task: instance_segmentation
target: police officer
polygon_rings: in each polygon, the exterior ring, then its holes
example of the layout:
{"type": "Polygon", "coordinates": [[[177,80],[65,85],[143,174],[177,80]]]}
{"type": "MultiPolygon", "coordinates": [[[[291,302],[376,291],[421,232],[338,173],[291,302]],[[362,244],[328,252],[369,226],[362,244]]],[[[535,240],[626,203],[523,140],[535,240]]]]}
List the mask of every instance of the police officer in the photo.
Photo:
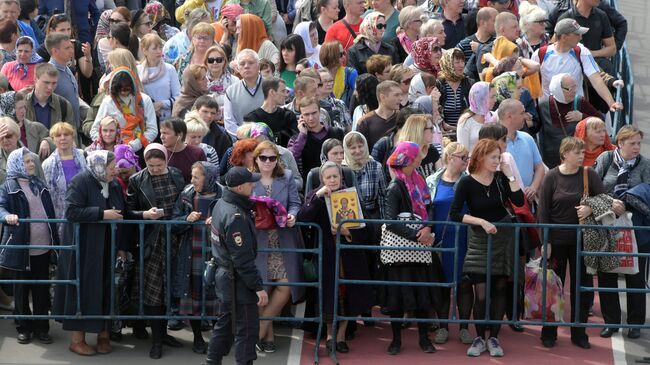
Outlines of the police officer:
{"type": "Polygon", "coordinates": [[[255,265],[257,246],[254,221],[250,213],[254,206],[249,199],[255,183],[261,179],[261,174],[249,172],[245,167],[232,167],[225,176],[225,188],[222,197],[215,205],[212,216],[211,231],[212,246],[217,265],[215,280],[217,299],[217,318],[209,344],[207,360],[207,365],[221,365],[223,356],[227,356],[233,343],[235,344],[235,357],[237,365],[252,364],[257,357],[255,345],[258,340],[259,324],[258,306],[265,306],[268,302],[268,297],[262,286],[262,279],[255,265]]]}

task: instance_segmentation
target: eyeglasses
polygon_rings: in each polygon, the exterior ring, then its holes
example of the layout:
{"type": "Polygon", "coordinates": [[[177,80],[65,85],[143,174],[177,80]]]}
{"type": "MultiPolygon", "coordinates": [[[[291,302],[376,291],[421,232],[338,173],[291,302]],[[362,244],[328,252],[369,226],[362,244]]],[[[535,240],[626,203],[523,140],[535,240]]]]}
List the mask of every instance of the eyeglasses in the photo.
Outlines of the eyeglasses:
{"type": "Polygon", "coordinates": [[[545,19],[542,19],[533,21],[534,23],[543,24],[544,24],[548,21],[545,19]]]}
{"type": "Polygon", "coordinates": [[[376,23],[376,28],[379,30],[385,29],[386,28],[386,24],[382,23],[378,23],[377,25],[376,23]]]}
{"type": "Polygon", "coordinates": [[[334,80],[325,80],[321,82],[324,84],[330,84],[334,82],[334,80]]]}
{"type": "Polygon", "coordinates": [[[561,86],[562,89],[568,92],[570,92],[575,91],[577,87],[575,86],[571,87],[567,87],[561,86]]]}
{"type": "Polygon", "coordinates": [[[401,83],[405,85],[410,85],[412,80],[412,77],[405,80],[402,80],[401,83]]]}
{"type": "Polygon", "coordinates": [[[339,57],[344,57],[346,54],[344,52],[340,52],[339,55],[339,57]]]}
{"type": "Polygon", "coordinates": [[[268,162],[266,161],[273,163],[277,161],[277,157],[276,155],[270,156],[263,155],[259,155],[258,158],[259,158],[261,162],[268,162]]]}
{"type": "Polygon", "coordinates": [[[467,162],[469,160],[469,156],[465,155],[461,156],[460,155],[456,155],[452,154],[452,156],[460,159],[464,162],[467,162]]]}
{"type": "Polygon", "coordinates": [[[199,41],[203,41],[205,42],[210,41],[210,37],[208,36],[194,36],[193,38],[199,41]]]}
{"type": "Polygon", "coordinates": [[[207,62],[208,64],[212,64],[216,63],[219,64],[223,62],[224,60],[224,58],[222,57],[209,57],[207,58],[207,62]]]}

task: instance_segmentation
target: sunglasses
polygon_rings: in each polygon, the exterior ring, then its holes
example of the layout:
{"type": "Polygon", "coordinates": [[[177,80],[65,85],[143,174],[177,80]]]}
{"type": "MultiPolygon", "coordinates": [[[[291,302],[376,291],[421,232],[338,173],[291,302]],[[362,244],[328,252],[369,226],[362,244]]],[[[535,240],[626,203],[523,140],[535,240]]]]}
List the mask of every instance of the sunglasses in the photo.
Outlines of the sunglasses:
{"type": "Polygon", "coordinates": [[[467,162],[469,160],[469,156],[465,155],[461,156],[452,154],[452,156],[460,159],[464,162],[467,162]]]}
{"type": "Polygon", "coordinates": [[[263,155],[259,155],[258,158],[259,158],[261,162],[270,162],[272,163],[277,161],[277,157],[276,155],[270,156],[263,155]]]}
{"type": "Polygon", "coordinates": [[[207,58],[207,62],[208,64],[212,64],[216,63],[219,64],[223,62],[224,60],[224,58],[222,57],[209,57],[207,58]]]}
{"type": "Polygon", "coordinates": [[[386,28],[386,24],[382,23],[378,23],[377,25],[376,23],[376,28],[379,30],[385,29],[386,28]]]}

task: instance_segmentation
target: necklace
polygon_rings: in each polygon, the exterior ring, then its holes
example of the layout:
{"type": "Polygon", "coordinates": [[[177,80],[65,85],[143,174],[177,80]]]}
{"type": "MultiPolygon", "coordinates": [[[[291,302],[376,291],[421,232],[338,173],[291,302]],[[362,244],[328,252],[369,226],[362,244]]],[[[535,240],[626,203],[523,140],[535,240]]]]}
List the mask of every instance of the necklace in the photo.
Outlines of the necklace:
{"type": "Polygon", "coordinates": [[[482,183],[481,185],[482,187],[485,192],[487,197],[489,198],[490,196],[491,184],[487,186],[487,189],[482,183]]]}

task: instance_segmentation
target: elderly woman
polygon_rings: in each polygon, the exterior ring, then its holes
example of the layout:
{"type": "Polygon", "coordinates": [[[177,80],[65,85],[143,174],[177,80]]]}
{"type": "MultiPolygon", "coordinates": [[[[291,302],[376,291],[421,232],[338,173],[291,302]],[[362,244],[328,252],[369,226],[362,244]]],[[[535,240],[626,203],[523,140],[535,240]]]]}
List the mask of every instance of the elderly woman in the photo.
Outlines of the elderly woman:
{"type": "Polygon", "coordinates": [[[557,147],[563,138],[574,134],[575,129],[578,122],[588,117],[593,117],[602,118],[602,114],[596,109],[583,97],[577,96],[576,91],[578,86],[570,74],[564,73],[553,75],[549,87],[551,95],[548,98],[544,97],[539,100],[539,112],[542,125],[542,132],[540,136],[540,145],[544,163],[550,168],[557,166],[560,162],[557,147]]]}
{"type": "MultiPolygon", "coordinates": [[[[613,207],[617,215],[625,214],[626,209],[633,212],[632,221],[635,226],[643,226],[643,213],[634,209],[635,205],[623,204],[617,199],[627,200],[627,198],[640,196],[633,189],[628,197],[627,192],[636,187],[641,189],[650,182],[650,160],[640,154],[643,132],[629,124],[619,130],[616,137],[617,149],[603,152],[597,159],[594,169],[598,175],[602,177],[604,187],[608,194],[616,199],[613,207]]],[[[646,317],[646,293],[626,293],[627,311],[627,323],[634,325],[644,325],[646,317]]],[[[618,293],[599,292],[602,314],[606,324],[621,324],[621,308],[618,293]]],[[[646,286],[648,262],[648,257],[638,257],[639,272],[633,275],[629,274],[624,275],[626,287],[642,289],[646,286]]],[[[604,288],[617,288],[619,274],[598,272],[598,286],[604,288]]],[[[650,253],[650,244],[647,238],[647,231],[636,231],[638,253],[650,253]]],[[[627,334],[628,338],[640,338],[640,328],[630,328],[627,334]]],[[[605,328],[600,332],[601,337],[610,337],[619,328],[605,328]]]]}
{"type": "MultiPolygon", "coordinates": [[[[7,160],[7,179],[0,189],[0,221],[5,223],[0,252],[0,266],[12,270],[18,280],[49,280],[50,250],[11,250],[11,245],[59,245],[59,238],[55,224],[35,223],[19,224],[19,220],[24,218],[41,219],[55,219],[53,205],[45,182],[36,176],[35,155],[23,146],[11,152],[7,160]]],[[[49,285],[14,284],[15,315],[47,315],[50,309],[50,298],[49,285]],[[30,291],[34,310],[30,309],[30,291]]],[[[33,335],[41,343],[51,343],[48,320],[28,320],[22,319],[17,321],[18,343],[29,344],[33,335]]]]}
{"type": "Polygon", "coordinates": [[[471,87],[469,95],[469,110],[461,115],[458,122],[457,131],[457,140],[467,148],[471,152],[478,141],[478,134],[483,124],[494,122],[494,117],[492,112],[496,99],[496,92],[488,82],[477,82],[471,87]]]}
{"type": "Polygon", "coordinates": [[[171,38],[179,32],[179,29],[172,26],[172,22],[170,14],[160,1],[148,1],[144,9],[145,13],[148,14],[152,22],[152,30],[154,31],[165,41],[171,38]]]}
{"type": "Polygon", "coordinates": [[[119,126],[119,124],[116,119],[110,116],[106,116],[100,121],[99,134],[97,139],[89,146],[85,150],[87,153],[92,151],[101,150],[113,151],[116,145],[122,144],[121,133],[119,126]]]}
{"type": "MultiPolygon", "coordinates": [[[[409,220],[429,220],[428,209],[431,203],[430,197],[424,178],[415,171],[424,156],[420,145],[406,141],[398,143],[387,161],[393,178],[387,189],[385,212],[385,219],[390,220],[404,219],[409,220]]],[[[380,292],[382,310],[390,314],[391,318],[403,318],[405,312],[412,312],[417,317],[426,318],[430,309],[434,307],[439,293],[436,288],[421,286],[384,286],[380,292]]],[[[438,281],[434,272],[432,256],[430,252],[417,252],[413,255],[395,255],[394,259],[388,256],[396,251],[381,251],[384,280],[395,281],[409,281],[432,282],[438,281]]],[[[385,225],[385,233],[382,234],[382,246],[387,244],[383,240],[387,231],[407,240],[415,247],[431,247],[435,241],[431,226],[420,225],[417,229],[407,225],[390,223],[385,225]]],[[[395,355],[401,352],[401,338],[402,322],[391,322],[392,334],[393,338],[387,349],[388,354],[395,355]]],[[[427,323],[418,323],[419,346],[426,354],[437,351],[428,337],[427,323]]]]}
{"type": "Polygon", "coordinates": [[[65,198],[68,187],[73,177],[84,170],[86,166],[86,162],[83,150],[75,148],[74,141],[76,132],[74,127],[70,124],[66,122],[58,122],[50,128],[50,136],[54,141],[56,148],[54,152],[43,162],[43,168],[46,182],[50,192],[54,206],[56,218],[61,219],[64,217],[66,202],[65,198]]]}
{"type": "Polygon", "coordinates": [[[594,166],[599,156],[605,152],[616,150],[616,146],[612,144],[606,129],[605,123],[602,119],[595,117],[590,117],[580,121],[575,128],[574,136],[584,142],[585,146],[583,166],[588,167],[594,166]]]}
{"type": "MultiPolygon", "coordinates": [[[[331,138],[324,141],[321,150],[320,158],[322,163],[330,161],[335,163],[341,167],[343,183],[348,187],[356,186],[356,179],[351,168],[342,164],[344,160],[344,150],[342,142],[339,139],[331,138]]],[[[305,194],[307,194],[318,187],[320,184],[319,173],[320,175],[320,167],[314,167],[309,172],[305,180],[305,194]]]]}
{"type": "Polygon", "coordinates": [[[392,46],[396,49],[398,56],[398,62],[403,63],[413,50],[413,43],[417,41],[423,23],[421,19],[424,12],[419,8],[415,6],[408,6],[399,11],[399,25],[397,37],[392,40],[392,46]]]}
{"type": "Polygon", "coordinates": [[[226,89],[232,84],[240,80],[239,78],[233,75],[229,66],[229,58],[224,49],[219,46],[211,46],[206,53],[205,63],[207,67],[208,91],[215,99],[219,105],[219,110],[223,108],[226,89]]]}
{"type": "MultiPolygon", "coordinates": [[[[15,119],[20,129],[20,139],[22,144],[32,152],[38,154],[41,161],[47,158],[54,148],[54,144],[49,136],[49,131],[43,124],[26,118],[26,103],[25,94],[21,93],[15,93],[15,119]]],[[[40,165],[40,160],[36,163],[40,165]]]]}
{"type": "Polygon", "coordinates": [[[108,90],[98,110],[93,124],[90,131],[90,135],[93,140],[97,139],[99,135],[99,126],[102,119],[108,115],[113,116],[119,123],[123,142],[127,144],[136,152],[140,151],[156,138],[158,131],[155,108],[151,98],[147,94],[142,93],[134,70],[124,67],[117,67],[111,74],[108,90]]]}
{"type": "MultiPolygon", "coordinates": [[[[204,290],[203,281],[203,267],[207,258],[206,253],[210,252],[210,247],[202,238],[202,227],[197,225],[192,226],[184,225],[175,227],[175,233],[180,234],[179,241],[178,255],[176,255],[176,268],[173,279],[174,298],[179,298],[179,315],[186,315],[199,316],[203,313],[202,298],[205,300],[205,315],[214,316],[216,312],[216,299],[210,290],[204,290]]],[[[187,185],[180,194],[174,208],[173,220],[192,222],[203,222],[211,216],[212,207],[214,202],[221,197],[221,188],[218,184],[218,167],[206,162],[202,161],[193,163],[191,169],[192,177],[191,184],[187,185]]],[[[193,352],[201,354],[207,351],[207,345],[201,334],[201,321],[197,320],[189,320],[194,337],[193,342],[193,352]]]]}
{"type": "MultiPolygon", "coordinates": [[[[563,224],[579,225],[579,221],[592,214],[592,209],[588,206],[579,204],[583,196],[593,196],[606,193],[605,189],[599,175],[593,170],[583,167],[584,151],[584,141],[574,137],[567,137],[562,140],[559,151],[562,164],[550,170],[544,177],[539,194],[539,202],[537,216],[540,223],[563,224]],[[588,186],[588,191],[584,191],[584,184],[586,178],[588,186]]],[[[576,233],[574,229],[549,229],[548,247],[551,251],[549,260],[554,264],[554,271],[566,286],[565,277],[568,263],[570,268],[571,322],[576,321],[583,323],[588,322],[589,302],[587,292],[578,292],[576,286],[580,283],[585,286],[589,283],[590,277],[586,271],[583,258],[580,263],[581,269],[581,277],[579,282],[576,276],[576,233]],[[574,293],[580,293],[580,318],[576,318],[574,293]]],[[[587,349],[591,348],[585,327],[571,327],[571,342],[580,348],[587,349]]],[[[544,326],[542,330],[541,338],[543,346],[549,348],[554,347],[557,340],[557,326],[544,326]]]]}
{"type": "Polygon", "coordinates": [[[184,84],[184,70],[190,65],[198,65],[205,66],[205,59],[207,54],[207,50],[214,44],[214,38],[215,34],[214,29],[209,23],[200,23],[193,27],[190,34],[191,38],[191,44],[187,52],[183,55],[175,62],[175,66],[178,73],[178,77],[181,84],[184,84]]]}
{"type": "Polygon", "coordinates": [[[548,15],[545,10],[528,2],[521,2],[519,9],[519,24],[521,31],[521,37],[516,40],[516,42],[520,49],[523,50],[523,57],[528,59],[532,58],[533,53],[541,47],[549,43],[550,38],[546,32],[546,24],[548,20],[548,15]]]}
{"type": "MultiPolygon", "coordinates": [[[[279,203],[286,212],[286,223],[269,228],[257,230],[257,239],[258,247],[271,249],[284,248],[302,248],[303,244],[298,230],[294,226],[296,222],[296,217],[301,207],[301,201],[291,171],[284,168],[279,156],[279,151],[273,142],[267,140],[258,144],[253,153],[254,159],[254,171],[261,173],[261,180],[256,183],[253,189],[253,197],[269,198],[279,203]]],[[[294,253],[274,253],[258,252],[256,264],[264,281],[281,283],[302,281],[301,272],[302,255],[294,253]]],[[[300,287],[274,286],[269,289],[269,304],[261,309],[261,316],[270,317],[278,315],[291,298],[294,303],[302,298],[304,290],[300,287]]],[[[275,346],[273,325],[271,321],[260,321],[260,327],[258,349],[265,352],[275,352],[275,346]]],[[[283,214],[273,215],[277,218],[285,218],[283,214]]],[[[266,206],[266,202],[258,201],[257,204],[261,204],[266,206]]]]}
{"type": "MultiPolygon", "coordinates": [[[[466,147],[457,142],[451,142],[445,147],[443,157],[444,166],[426,179],[427,186],[431,195],[433,211],[432,221],[449,221],[450,208],[453,201],[458,182],[462,177],[467,175],[466,171],[469,159],[469,153],[466,147]]],[[[458,284],[457,290],[458,294],[457,304],[460,319],[470,319],[473,303],[473,291],[470,283],[462,281],[463,263],[467,248],[467,230],[463,227],[459,232],[458,260],[455,262],[454,253],[443,252],[441,256],[442,266],[445,281],[449,283],[454,281],[454,272],[456,272],[455,280],[458,284]]],[[[456,227],[452,225],[435,225],[434,230],[436,241],[442,248],[456,248],[456,227]]],[[[443,319],[449,318],[451,288],[441,288],[441,295],[440,304],[437,308],[438,318],[443,319]]],[[[449,332],[447,323],[440,323],[440,328],[435,331],[434,343],[444,343],[448,341],[449,332]]],[[[469,332],[467,323],[462,323],[460,327],[459,338],[463,344],[471,344],[472,338],[469,332]]]]}
{"type": "MultiPolygon", "coordinates": [[[[173,209],[180,193],[185,188],[185,182],[181,173],[178,169],[168,166],[167,162],[169,158],[167,148],[157,143],[151,143],[145,148],[144,155],[146,168],[130,177],[127,193],[127,208],[136,219],[170,219],[173,214],[173,209]]],[[[171,245],[170,249],[173,257],[177,256],[177,246],[173,234],[169,242],[163,225],[149,225],[145,227],[143,247],[144,257],[144,282],[136,281],[133,286],[133,299],[139,303],[139,289],[144,292],[144,313],[148,315],[164,315],[166,299],[166,281],[172,278],[165,278],[166,265],[172,262],[172,258],[167,256],[167,245],[171,245]]],[[[162,358],[162,344],[174,347],[181,347],[180,342],[166,333],[167,321],[163,320],[149,320],[152,331],[152,347],[148,355],[153,359],[162,358]]],[[[140,267],[136,267],[134,277],[139,278],[140,267]]]]}
{"type": "Polygon", "coordinates": [[[17,39],[15,43],[16,60],[7,62],[4,64],[0,70],[1,73],[6,76],[13,90],[19,91],[26,87],[34,85],[36,64],[42,62],[42,58],[36,53],[36,49],[34,47],[34,42],[29,36],[22,36],[17,39]]]}
{"type": "Polygon", "coordinates": [[[183,117],[186,112],[191,109],[197,98],[208,93],[207,67],[204,65],[199,65],[193,64],[187,67],[183,75],[182,82],[181,93],[175,101],[172,110],[172,117],[183,117]]]}
{"type": "MultiPolygon", "coordinates": [[[[331,223],[326,203],[326,199],[331,193],[344,188],[340,166],[333,162],[327,161],[320,168],[320,174],[321,186],[308,194],[303,205],[298,214],[298,221],[318,224],[323,232],[322,248],[323,252],[322,280],[323,306],[323,315],[327,328],[327,336],[326,347],[329,353],[335,351],[345,353],[350,351],[345,339],[347,321],[339,322],[336,334],[332,331],[334,303],[333,295],[324,293],[334,293],[334,289],[339,291],[339,303],[338,310],[339,314],[351,316],[359,315],[369,310],[372,304],[370,287],[363,285],[346,285],[345,291],[334,287],[335,276],[338,275],[342,278],[368,280],[367,263],[363,253],[348,250],[342,255],[339,274],[335,272],[335,254],[337,225],[331,223]]],[[[340,227],[343,242],[363,242],[363,237],[357,237],[355,230],[350,230],[345,227],[340,227]]]]}
{"type": "MultiPolygon", "coordinates": [[[[10,153],[24,145],[20,142],[21,138],[21,129],[10,117],[0,117],[0,185],[5,182],[7,174],[7,160],[10,153]]],[[[44,174],[41,166],[41,162],[38,155],[34,154],[36,165],[36,174],[41,180],[45,180],[44,174]]]]}
{"type": "Polygon", "coordinates": [[[437,89],[440,93],[439,103],[445,124],[455,128],[461,115],[469,106],[469,97],[470,89],[476,81],[464,75],[465,59],[463,52],[456,48],[444,51],[440,60],[440,71],[438,75],[437,89]]]}
{"type": "Polygon", "coordinates": [[[347,58],[347,66],[356,69],[360,75],[367,72],[366,66],[366,62],[370,56],[377,54],[388,55],[393,58],[393,64],[399,63],[395,48],[390,44],[383,41],[382,39],[386,25],[385,17],[380,13],[375,11],[365,16],[360,26],[359,33],[354,41],[354,45],[348,49],[347,58]]]}
{"type": "Polygon", "coordinates": [[[333,89],[334,97],[343,101],[346,105],[350,106],[355,87],[356,78],[361,73],[354,68],[345,66],[346,60],[346,54],[342,45],[338,42],[334,41],[323,43],[320,53],[320,61],[324,68],[328,69],[334,80],[333,89]]]}
{"type": "MultiPolygon", "coordinates": [[[[109,225],[94,223],[103,220],[122,220],[128,213],[120,186],[113,180],[116,174],[115,156],[112,152],[100,150],[89,153],[84,169],[72,179],[66,194],[66,205],[65,218],[71,222],[81,222],[79,232],[80,258],[80,273],[76,272],[74,251],[62,251],[59,256],[58,271],[58,279],[65,280],[79,279],[83,288],[80,299],[81,313],[87,315],[108,315],[112,304],[108,295],[112,281],[111,272],[113,249],[121,257],[126,257],[126,238],[120,224],[115,232],[117,247],[111,247],[111,229],[109,225]]],[[[108,354],[111,350],[109,332],[111,321],[94,319],[86,320],[64,319],[63,330],[72,331],[70,350],[80,355],[108,354]],[[98,333],[96,350],[89,346],[85,340],[85,332],[98,333]]],[[[77,298],[74,286],[62,285],[56,287],[55,298],[55,313],[61,315],[74,315],[77,310],[77,298]]],[[[71,242],[74,238],[74,225],[67,225],[63,242],[71,242]]]]}
{"type": "MultiPolygon", "coordinates": [[[[488,139],[479,140],[472,152],[468,170],[470,174],[459,180],[449,214],[452,220],[470,225],[467,253],[464,260],[463,280],[473,284],[475,296],[473,315],[476,320],[486,318],[485,308],[487,275],[491,275],[491,309],[490,318],[503,318],[506,309],[507,279],[512,273],[514,260],[512,239],[513,229],[509,227],[501,227],[497,229],[493,223],[512,223],[507,207],[511,202],[516,206],[524,206],[524,196],[520,185],[515,177],[509,164],[501,158],[502,151],[498,142],[488,139]],[[492,247],[491,268],[487,269],[487,251],[488,235],[492,235],[491,240],[492,247]]],[[[490,325],[476,324],[477,334],[467,352],[468,356],[475,357],[488,350],[492,357],[502,357],[504,353],[497,337],[501,326],[497,324],[490,325]],[[490,337],[486,336],[489,327],[490,337]]]]}
{"type": "Polygon", "coordinates": [[[156,33],[144,35],[140,42],[142,51],[144,56],[141,62],[137,66],[137,72],[143,86],[143,90],[147,95],[151,97],[157,117],[161,120],[168,118],[171,114],[172,108],[176,99],[180,94],[180,84],[176,70],[173,66],[163,61],[162,49],[164,42],[156,33]]]}

